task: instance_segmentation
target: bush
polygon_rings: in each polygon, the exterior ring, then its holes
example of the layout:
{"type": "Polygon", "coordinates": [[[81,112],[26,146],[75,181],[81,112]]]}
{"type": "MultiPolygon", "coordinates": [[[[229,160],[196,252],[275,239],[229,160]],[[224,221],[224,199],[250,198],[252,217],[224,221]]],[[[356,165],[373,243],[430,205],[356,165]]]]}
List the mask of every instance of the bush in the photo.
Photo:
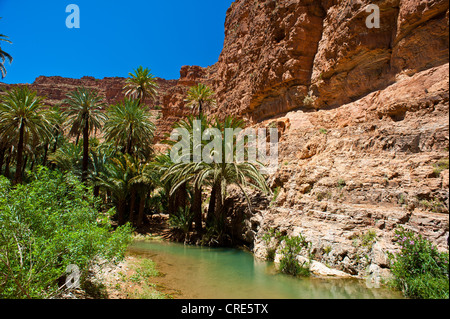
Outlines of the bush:
{"type": "Polygon", "coordinates": [[[270,261],[274,261],[276,253],[277,246],[282,237],[283,238],[284,238],[279,231],[274,231],[276,230],[272,228],[267,232],[266,232],[262,238],[265,243],[266,247],[266,259],[270,261]]]}
{"type": "Polygon", "coordinates": [[[169,220],[169,224],[170,228],[183,234],[187,234],[189,231],[191,227],[193,220],[193,215],[189,207],[184,207],[186,208],[179,208],[178,213],[170,215],[169,220]]]}
{"type": "Polygon", "coordinates": [[[75,176],[50,171],[45,168],[40,168],[30,176],[31,183],[13,188],[7,179],[0,177],[0,298],[47,298],[55,295],[61,285],[57,281],[63,279],[68,265],[76,265],[80,271],[82,284],[95,258],[103,258],[109,261],[122,260],[125,250],[131,240],[131,228],[127,226],[121,227],[113,231],[107,215],[100,214],[96,208],[95,201],[91,190],[86,188],[75,176]]]}
{"type": "Polygon", "coordinates": [[[301,264],[298,262],[297,257],[303,249],[307,249],[309,260],[311,260],[311,243],[307,241],[302,235],[294,237],[284,237],[284,246],[281,251],[282,257],[280,261],[280,270],[284,273],[295,276],[310,276],[309,263],[305,262],[301,264]]]}
{"type": "Polygon", "coordinates": [[[394,255],[390,253],[389,257],[391,264],[391,270],[394,278],[391,283],[394,287],[402,291],[406,297],[418,299],[449,299],[449,280],[448,273],[449,267],[448,263],[449,257],[448,253],[438,252],[437,248],[421,236],[401,228],[396,231],[396,236],[397,242],[400,246],[400,252],[394,255]]]}

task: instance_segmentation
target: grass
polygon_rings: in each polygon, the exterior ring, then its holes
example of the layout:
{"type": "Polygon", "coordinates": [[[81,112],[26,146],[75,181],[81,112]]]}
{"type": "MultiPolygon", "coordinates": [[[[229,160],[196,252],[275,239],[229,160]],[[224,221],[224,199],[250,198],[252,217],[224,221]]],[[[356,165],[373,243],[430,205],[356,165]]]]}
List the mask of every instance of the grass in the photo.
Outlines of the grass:
{"type": "Polygon", "coordinates": [[[337,185],[338,185],[337,187],[342,190],[346,185],[346,181],[342,179],[339,179],[337,185]]]}
{"type": "Polygon", "coordinates": [[[366,248],[371,249],[376,240],[377,235],[375,231],[374,230],[370,230],[362,234],[357,235],[353,237],[353,246],[356,247],[362,247],[366,248]]]}
{"type": "Polygon", "coordinates": [[[407,200],[406,201],[406,196],[404,194],[400,194],[398,201],[399,206],[400,205],[402,205],[406,204],[407,200]]]}
{"type": "Polygon", "coordinates": [[[371,230],[367,231],[369,232],[364,233],[361,237],[361,243],[363,247],[371,248],[375,242],[377,236],[375,231],[371,230]]]}
{"type": "Polygon", "coordinates": [[[315,99],[311,96],[307,95],[309,96],[305,96],[303,102],[304,105],[310,107],[308,106],[313,106],[315,102],[315,99]]]}
{"type": "Polygon", "coordinates": [[[320,202],[325,199],[331,200],[330,199],[332,198],[332,194],[329,190],[329,192],[321,192],[317,193],[316,197],[319,202],[320,202]]]}
{"type": "Polygon", "coordinates": [[[262,238],[266,245],[267,246],[266,251],[266,259],[272,262],[275,258],[278,243],[282,237],[280,232],[278,231],[274,231],[276,230],[272,228],[267,232],[266,232],[262,238]],[[272,246],[272,239],[274,238],[275,242],[272,246]]]}
{"type": "Polygon", "coordinates": [[[271,201],[271,205],[270,203],[271,207],[276,201],[281,190],[281,187],[276,187],[273,192],[273,197],[271,201]]]}
{"type": "Polygon", "coordinates": [[[151,280],[162,275],[157,269],[156,263],[150,259],[144,258],[134,258],[130,260],[128,273],[119,272],[120,278],[119,282],[115,283],[115,290],[119,292],[128,299],[170,299],[173,297],[158,290],[161,287],[156,284],[151,282],[151,280]]]}
{"type": "Polygon", "coordinates": [[[437,198],[432,199],[434,200],[420,200],[419,203],[421,206],[435,213],[442,213],[444,210],[445,206],[446,205],[437,198]]]}
{"type": "Polygon", "coordinates": [[[135,275],[139,276],[143,281],[152,277],[156,277],[161,276],[160,272],[156,269],[156,263],[149,259],[143,259],[136,265],[134,265],[134,269],[137,273],[135,275]]]}
{"type": "Polygon", "coordinates": [[[433,173],[435,177],[439,177],[441,173],[442,172],[449,169],[449,158],[444,158],[440,160],[435,164],[433,165],[434,169],[433,173]]]}
{"type": "Polygon", "coordinates": [[[162,293],[157,290],[157,286],[154,284],[151,284],[145,283],[137,289],[134,290],[128,293],[128,297],[131,299],[144,300],[146,300],[167,299],[167,295],[166,295],[162,293]]]}

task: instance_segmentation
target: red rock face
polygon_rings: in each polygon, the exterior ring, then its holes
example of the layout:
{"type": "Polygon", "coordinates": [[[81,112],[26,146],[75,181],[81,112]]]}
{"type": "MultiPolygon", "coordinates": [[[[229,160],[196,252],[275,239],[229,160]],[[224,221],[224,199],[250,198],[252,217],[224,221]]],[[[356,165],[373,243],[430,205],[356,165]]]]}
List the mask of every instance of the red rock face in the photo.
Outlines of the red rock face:
{"type": "Polygon", "coordinates": [[[227,14],[224,49],[216,66],[218,70],[213,82],[221,108],[215,112],[246,116],[255,122],[296,109],[320,109],[335,108],[395,83],[398,75],[405,74],[410,75],[448,62],[448,11],[449,5],[447,0],[392,0],[378,1],[381,13],[381,28],[367,29],[366,20],[369,15],[364,8],[373,1],[321,1],[287,0],[259,2],[239,0],[232,5],[227,14]]]}
{"type": "Polygon", "coordinates": [[[219,105],[234,115],[244,115],[252,119],[257,120],[279,114],[290,109],[298,108],[307,93],[311,78],[314,59],[322,33],[322,23],[325,13],[319,1],[274,1],[258,2],[241,0],[234,3],[228,12],[225,27],[225,44],[217,66],[218,71],[215,77],[214,85],[218,95],[219,105]]]}
{"type": "Polygon", "coordinates": [[[368,14],[364,9],[371,1],[364,1],[349,7],[349,16],[344,16],[340,13],[344,10],[341,4],[330,7],[324,23],[324,33],[315,59],[311,91],[318,98],[316,108],[338,107],[343,104],[356,100],[374,91],[382,89],[395,82],[398,75],[404,73],[411,75],[426,69],[448,63],[448,19],[446,15],[448,11],[448,1],[383,1],[379,2],[381,14],[381,29],[368,29],[364,23],[368,14]]]}
{"type": "MultiPolygon", "coordinates": [[[[104,102],[109,105],[116,104],[124,99],[124,92],[123,88],[126,82],[126,78],[112,77],[101,79],[97,79],[87,76],[80,79],[73,79],[56,76],[49,77],[43,76],[39,76],[33,84],[13,84],[11,85],[0,83],[0,89],[10,89],[17,86],[24,85],[29,86],[31,90],[37,91],[38,95],[45,97],[45,103],[50,106],[61,104],[69,92],[76,90],[79,87],[85,87],[96,91],[104,98],[104,102]]],[[[150,109],[157,109],[162,108],[162,117],[157,120],[158,129],[156,139],[158,141],[171,131],[172,125],[181,118],[191,113],[191,110],[184,107],[184,101],[187,91],[191,85],[195,85],[207,75],[207,70],[197,66],[189,67],[182,67],[180,80],[166,80],[159,78],[155,79],[158,85],[158,94],[154,100],[150,100],[146,102],[150,109]]]]}
{"type": "MultiPolygon", "coordinates": [[[[75,90],[79,87],[83,87],[97,91],[99,95],[104,97],[104,102],[108,104],[115,104],[123,100],[124,96],[123,88],[127,79],[118,77],[109,77],[102,79],[98,79],[86,76],[80,79],[62,78],[64,77],[54,76],[51,77],[39,76],[33,84],[26,84],[33,90],[37,91],[38,95],[46,97],[45,102],[49,105],[55,105],[60,103],[66,98],[68,93],[75,90]]],[[[162,104],[162,97],[173,87],[177,85],[177,81],[157,78],[156,81],[159,87],[160,94],[156,98],[154,101],[148,101],[149,108],[162,104]]],[[[11,85],[1,84],[0,86],[7,87],[12,87],[22,85],[20,84],[15,84],[11,85]]]]}

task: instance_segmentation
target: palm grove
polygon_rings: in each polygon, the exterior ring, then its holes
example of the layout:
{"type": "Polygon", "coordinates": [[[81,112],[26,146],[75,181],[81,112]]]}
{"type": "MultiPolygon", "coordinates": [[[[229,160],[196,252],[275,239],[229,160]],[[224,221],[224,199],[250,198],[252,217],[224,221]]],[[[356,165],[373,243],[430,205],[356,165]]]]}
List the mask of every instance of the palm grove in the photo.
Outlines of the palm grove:
{"type": "MultiPolygon", "coordinates": [[[[268,192],[265,179],[254,164],[189,163],[174,164],[169,156],[171,147],[176,141],[163,141],[169,146],[167,153],[154,153],[153,140],[156,128],[146,102],[156,97],[158,86],[150,70],[139,67],[131,73],[124,87],[125,98],[117,105],[106,105],[103,99],[96,91],[81,87],[69,93],[61,105],[50,107],[45,104],[45,99],[25,86],[19,86],[0,93],[0,185],[2,193],[0,197],[1,248],[0,253],[0,287],[4,288],[2,295],[12,297],[49,297],[61,289],[56,283],[63,275],[67,264],[81,265],[84,275],[97,256],[120,259],[131,239],[131,231],[144,225],[146,214],[168,213],[173,237],[178,240],[186,240],[189,234],[203,244],[217,243],[224,244],[227,240],[227,217],[224,205],[229,184],[237,185],[244,193],[249,186],[268,192]],[[36,256],[51,256],[52,263],[41,260],[36,256]]],[[[222,121],[208,119],[203,113],[205,107],[214,107],[213,91],[202,83],[189,89],[186,101],[196,114],[175,124],[175,128],[184,128],[193,134],[193,120],[200,120],[203,128],[215,127],[224,133],[226,128],[243,128],[244,122],[230,117],[222,121]]]]}
{"type": "MultiPolygon", "coordinates": [[[[206,233],[223,238],[224,202],[228,185],[235,184],[243,190],[248,186],[267,191],[265,180],[254,165],[249,163],[233,164],[207,163],[173,164],[168,154],[154,154],[152,145],[155,127],[151,120],[151,113],[144,102],[156,97],[157,87],[155,79],[148,69],[139,67],[129,77],[124,88],[125,99],[117,105],[107,106],[95,91],[81,87],[67,95],[61,106],[49,108],[45,106],[45,100],[25,87],[13,88],[2,95],[0,105],[0,173],[12,180],[13,186],[28,181],[28,172],[42,166],[74,174],[87,186],[91,187],[95,196],[102,199],[104,205],[115,204],[119,226],[129,222],[135,226],[142,226],[146,212],[167,212],[171,214],[171,224],[175,230],[187,232],[194,229],[200,234],[206,233]],[[202,208],[204,199],[210,199],[205,219],[202,208]]],[[[226,128],[243,128],[244,122],[229,117],[225,121],[209,120],[203,113],[203,108],[215,106],[212,90],[202,83],[191,88],[186,97],[187,104],[193,108],[197,114],[177,123],[174,127],[182,127],[192,132],[194,119],[200,119],[203,129],[214,127],[224,132],[226,128]]],[[[170,144],[175,142],[165,141],[170,144]]]]}

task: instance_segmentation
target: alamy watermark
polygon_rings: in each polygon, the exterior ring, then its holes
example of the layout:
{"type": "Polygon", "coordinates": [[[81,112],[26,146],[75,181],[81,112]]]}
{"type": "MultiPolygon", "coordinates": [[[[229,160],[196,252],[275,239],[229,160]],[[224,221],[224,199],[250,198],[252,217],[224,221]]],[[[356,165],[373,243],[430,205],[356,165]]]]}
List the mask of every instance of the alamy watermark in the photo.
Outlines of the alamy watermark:
{"type": "Polygon", "coordinates": [[[65,285],[67,289],[76,289],[80,288],[80,270],[78,266],[72,264],[67,266],[66,271],[67,275],[65,285]]]}
{"type": "MultiPolygon", "coordinates": [[[[364,11],[369,14],[366,19],[365,22],[367,28],[370,29],[374,29],[374,28],[378,29],[381,27],[380,20],[380,8],[378,5],[374,4],[370,4],[363,8],[363,12],[364,11]]],[[[355,10],[352,10],[352,7],[357,4],[357,0],[347,0],[345,4],[340,8],[340,12],[337,17],[337,20],[342,20],[347,15],[351,12],[355,12],[355,10]]]]}
{"type": "Polygon", "coordinates": [[[74,4],[71,4],[66,7],[66,13],[70,13],[67,17],[65,23],[66,23],[66,27],[70,29],[74,28],[79,29],[80,27],[80,9],[78,5],[74,4]]]}
{"type": "Polygon", "coordinates": [[[366,19],[366,24],[367,28],[371,29],[375,28],[379,29],[381,27],[380,24],[380,10],[379,6],[374,4],[371,4],[366,7],[365,11],[370,14],[366,19]]]}
{"type": "MultiPolygon", "coordinates": [[[[365,11],[369,14],[365,21],[367,28],[371,29],[376,28],[380,28],[380,9],[378,5],[374,4],[370,4],[366,6],[365,11]]],[[[76,29],[80,29],[80,9],[78,5],[74,4],[69,4],[66,8],[66,13],[71,13],[67,17],[65,22],[67,28],[71,29],[75,28],[76,29]]],[[[347,8],[352,6],[356,0],[349,0],[349,2],[346,6],[341,12],[345,13],[347,8]]]]}

